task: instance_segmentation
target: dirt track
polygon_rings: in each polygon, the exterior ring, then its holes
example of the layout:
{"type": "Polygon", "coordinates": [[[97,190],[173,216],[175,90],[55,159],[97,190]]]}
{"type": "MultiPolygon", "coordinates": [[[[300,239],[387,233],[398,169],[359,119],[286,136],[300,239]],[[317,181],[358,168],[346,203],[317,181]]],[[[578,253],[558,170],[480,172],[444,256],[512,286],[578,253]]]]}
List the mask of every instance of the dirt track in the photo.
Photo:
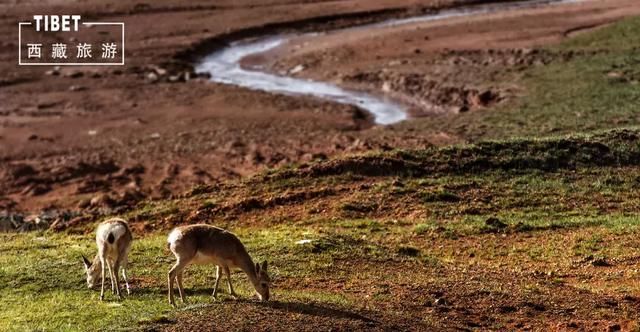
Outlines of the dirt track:
{"type": "MultiPolygon", "coordinates": [[[[293,22],[282,27],[303,28],[298,21],[308,22],[307,28],[333,28],[395,15],[406,16],[425,12],[428,8],[449,5],[452,1],[239,1],[193,2],[186,6],[171,0],[146,4],[89,1],[75,4],[34,2],[18,6],[2,5],[0,51],[0,160],[0,208],[31,211],[47,207],[59,208],[92,207],[112,208],[133,203],[145,197],[168,197],[200,183],[207,183],[251,174],[259,169],[357,151],[398,147],[415,147],[460,141],[457,137],[438,132],[415,132],[408,126],[374,127],[358,109],[307,98],[281,96],[210,83],[202,78],[176,83],[150,79],[149,73],[161,67],[177,75],[189,70],[188,64],[174,59],[177,55],[209,38],[275,22],[293,22]],[[44,74],[50,68],[18,67],[15,60],[17,32],[15,22],[54,8],[60,12],[79,12],[98,20],[125,21],[127,28],[127,65],[123,68],[66,68],[57,75],[44,74]],[[308,18],[333,15],[335,20],[324,24],[308,18]],[[369,12],[340,19],[339,14],[369,12]]],[[[640,12],[633,0],[599,1],[468,19],[458,19],[390,29],[378,34],[328,35],[319,42],[283,52],[286,56],[270,63],[274,71],[285,71],[303,62],[305,69],[300,76],[332,81],[351,87],[389,93],[412,105],[414,115],[482,109],[522,93],[504,74],[505,66],[519,67],[561,60],[564,55],[521,50],[561,40],[585,28],[595,27],[640,12]]]]}

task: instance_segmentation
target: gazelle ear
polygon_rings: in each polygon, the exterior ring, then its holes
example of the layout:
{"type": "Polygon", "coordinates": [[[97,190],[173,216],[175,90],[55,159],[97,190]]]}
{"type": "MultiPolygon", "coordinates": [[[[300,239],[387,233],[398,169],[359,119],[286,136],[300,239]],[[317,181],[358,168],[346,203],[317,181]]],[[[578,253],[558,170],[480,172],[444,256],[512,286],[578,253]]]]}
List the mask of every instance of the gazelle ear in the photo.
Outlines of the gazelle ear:
{"type": "Polygon", "coordinates": [[[259,263],[255,263],[255,269],[257,275],[260,271],[260,267],[259,263]]]}
{"type": "Polygon", "coordinates": [[[265,261],[267,260],[263,261],[261,268],[262,271],[266,272],[267,270],[268,264],[267,266],[267,261],[265,261]]]}
{"type": "Polygon", "coordinates": [[[83,255],[81,255],[85,268],[88,269],[91,267],[92,263],[83,255]]]}

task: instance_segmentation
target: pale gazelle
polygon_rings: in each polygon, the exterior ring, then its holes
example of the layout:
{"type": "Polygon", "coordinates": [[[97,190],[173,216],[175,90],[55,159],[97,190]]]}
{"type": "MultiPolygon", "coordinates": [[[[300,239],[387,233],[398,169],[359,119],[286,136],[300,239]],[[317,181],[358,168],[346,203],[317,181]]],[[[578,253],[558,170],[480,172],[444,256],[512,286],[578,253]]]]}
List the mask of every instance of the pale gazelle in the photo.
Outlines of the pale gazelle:
{"type": "Polygon", "coordinates": [[[173,291],[174,279],[177,283],[180,297],[184,303],[184,294],[182,281],[185,267],[191,264],[213,264],[217,266],[213,297],[216,297],[219,282],[222,269],[226,273],[230,295],[236,296],[231,283],[230,269],[238,268],[246,274],[261,300],[266,302],[269,298],[269,291],[270,281],[267,271],[267,261],[263,261],[262,265],[254,262],[237,236],[232,233],[220,228],[203,224],[176,227],[168,236],[168,246],[178,260],[168,273],[169,303],[175,306],[173,291]]]}
{"type": "Polygon", "coordinates": [[[86,281],[89,288],[94,288],[97,284],[99,276],[101,279],[101,290],[100,299],[104,300],[105,264],[108,269],[112,287],[112,292],[121,298],[118,272],[121,267],[128,295],[130,292],[126,271],[128,260],[128,255],[131,245],[133,239],[132,234],[126,221],[119,218],[113,218],[103,222],[98,225],[96,233],[96,241],[98,252],[91,263],[84,255],[82,257],[87,277],[86,281]]]}

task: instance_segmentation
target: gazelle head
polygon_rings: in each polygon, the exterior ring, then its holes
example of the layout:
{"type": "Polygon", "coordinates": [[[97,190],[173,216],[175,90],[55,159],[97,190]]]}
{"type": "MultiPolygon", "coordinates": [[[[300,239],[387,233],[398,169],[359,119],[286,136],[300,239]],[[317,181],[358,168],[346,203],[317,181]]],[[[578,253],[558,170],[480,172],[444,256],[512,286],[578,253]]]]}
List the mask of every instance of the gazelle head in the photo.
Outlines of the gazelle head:
{"type": "Polygon", "coordinates": [[[267,261],[264,261],[261,266],[259,263],[255,263],[255,267],[257,279],[257,283],[255,287],[257,294],[261,301],[268,301],[270,295],[269,288],[271,281],[268,275],[267,270],[267,261]]]}
{"type": "Polygon", "coordinates": [[[87,284],[88,288],[94,288],[97,286],[100,275],[99,264],[95,264],[90,261],[84,256],[82,256],[85,271],[87,276],[86,279],[87,284]]]}

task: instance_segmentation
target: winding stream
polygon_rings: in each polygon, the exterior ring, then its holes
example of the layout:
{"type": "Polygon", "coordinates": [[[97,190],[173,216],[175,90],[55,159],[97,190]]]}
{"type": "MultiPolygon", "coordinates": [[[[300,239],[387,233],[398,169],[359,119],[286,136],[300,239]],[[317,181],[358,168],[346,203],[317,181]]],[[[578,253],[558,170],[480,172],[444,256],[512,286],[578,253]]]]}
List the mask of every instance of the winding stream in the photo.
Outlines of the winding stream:
{"type": "MultiPolygon", "coordinates": [[[[200,73],[207,72],[211,75],[211,81],[239,86],[251,89],[290,95],[308,95],[340,103],[354,105],[367,111],[372,114],[376,123],[381,124],[391,124],[407,119],[407,111],[405,106],[386,97],[348,89],[329,83],[279,75],[248,68],[243,68],[240,63],[242,59],[248,56],[267,52],[288,42],[294,38],[318,36],[322,33],[300,33],[295,34],[267,36],[255,39],[238,41],[203,58],[196,65],[195,70],[200,73]]],[[[377,29],[465,16],[477,15],[507,10],[526,9],[555,4],[577,2],[583,0],[530,0],[495,4],[476,5],[443,10],[431,14],[401,19],[392,19],[380,22],[331,31],[333,33],[353,31],[357,29],[377,29]]]]}

